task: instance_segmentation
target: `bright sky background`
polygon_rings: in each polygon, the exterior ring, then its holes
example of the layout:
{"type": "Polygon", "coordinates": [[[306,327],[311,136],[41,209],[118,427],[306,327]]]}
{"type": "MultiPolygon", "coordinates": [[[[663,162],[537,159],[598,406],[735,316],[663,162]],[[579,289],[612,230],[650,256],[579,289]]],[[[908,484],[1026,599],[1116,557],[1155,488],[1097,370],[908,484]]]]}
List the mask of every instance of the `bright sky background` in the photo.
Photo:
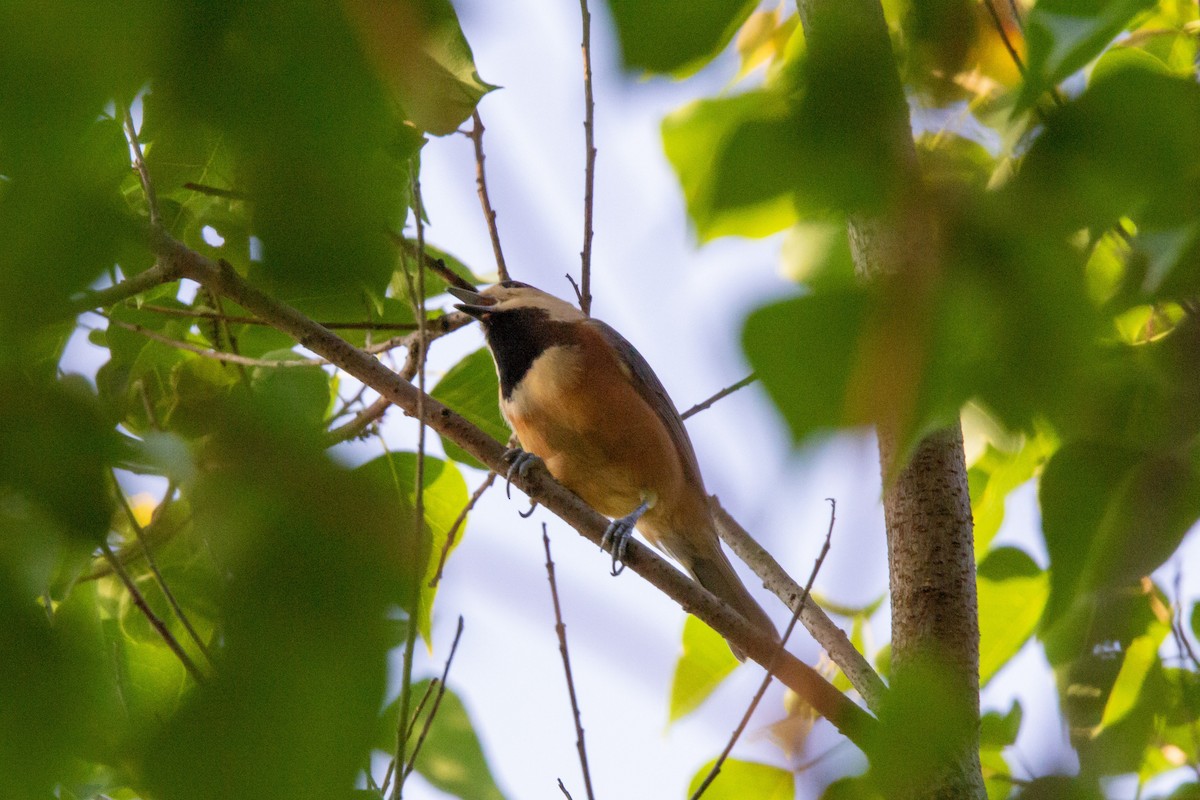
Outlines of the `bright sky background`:
{"type": "MultiPolygon", "coordinates": [[[[446,572],[435,608],[433,654],[419,653],[418,677],[440,673],[460,613],[466,629],[449,680],[466,703],[500,786],[510,798],[561,798],[556,782],[560,777],[577,800],[584,797],[544,565],[540,524],[549,526],[596,794],[608,798],[682,798],[693,773],[721,750],[762,677],[757,665],[742,666],[697,713],[668,728],[666,704],[685,614],[632,572],[610,578],[608,557],[543,509],[523,521],[524,497],[494,488],[481,502],[446,572]]],[[[648,359],[682,410],[748,374],[739,344],[741,321],[751,308],[798,289],[778,274],[779,237],[758,241],[723,239],[698,249],[688,228],[679,187],[663,156],[659,128],[662,116],[692,99],[727,91],[737,65],[728,55],[685,84],[620,74],[605,5],[592,3],[598,158],[593,266],[594,314],[620,330],[648,359]]],[[[455,3],[483,79],[503,87],[482,100],[488,180],[512,277],[570,299],[565,273],[578,274],[582,236],[583,144],[579,7],[573,2],[460,0],[455,3]]],[[[864,606],[886,593],[887,566],[877,456],[870,434],[845,435],[793,451],[782,422],[759,388],[751,385],[687,422],[709,488],[800,582],[807,578],[829,521],[826,496],[839,501],[833,548],[815,585],[820,594],[844,606],[864,606]]],[[[426,237],[483,273],[493,270],[492,250],[476,197],[472,145],[465,137],[432,140],[422,152],[422,189],[430,222],[426,237]]],[[[1007,710],[1014,696],[1021,696],[1026,719],[1013,768],[1019,778],[1076,769],[1057,715],[1052,679],[1037,646],[1029,646],[984,692],[983,708],[1007,710]]],[[[822,723],[793,767],[829,753],[799,777],[799,797],[815,797],[828,781],[865,766],[857,751],[822,723]]],[[[1014,491],[998,541],[1021,544],[1044,566],[1034,488],[1014,491]]],[[[764,701],[733,756],[783,765],[785,758],[763,729],[783,716],[781,690],[776,685],[764,701]]],[[[429,386],[458,358],[483,344],[476,327],[439,340],[433,350],[429,386]]],[[[383,428],[391,450],[414,447],[416,426],[393,410],[383,428]]],[[[745,581],[782,628],[789,614],[741,567],[745,581]]],[[[77,336],[64,364],[94,370],[97,352],[77,336]]],[[[812,664],[821,651],[800,628],[788,648],[812,664]]],[[[377,442],[338,447],[339,457],[354,463],[378,454],[377,442]]],[[[419,800],[445,797],[415,776],[405,796],[419,800]]],[[[888,640],[886,603],[873,631],[875,648],[888,640]]],[[[485,475],[463,469],[472,491],[485,475]]]]}

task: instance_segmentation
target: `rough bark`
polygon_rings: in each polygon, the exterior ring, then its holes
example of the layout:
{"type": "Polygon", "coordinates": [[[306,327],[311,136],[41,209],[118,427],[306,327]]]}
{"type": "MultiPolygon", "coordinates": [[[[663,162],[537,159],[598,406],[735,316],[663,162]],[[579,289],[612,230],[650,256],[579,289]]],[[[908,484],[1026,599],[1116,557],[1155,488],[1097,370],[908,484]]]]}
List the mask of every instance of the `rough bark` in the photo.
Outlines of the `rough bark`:
{"type": "MultiPolygon", "coordinates": [[[[967,721],[966,732],[956,744],[957,760],[933,770],[928,781],[907,788],[895,787],[892,796],[915,800],[985,797],[978,755],[979,684],[979,641],[972,520],[960,426],[955,425],[924,437],[902,469],[896,441],[885,425],[879,432],[889,563],[892,618],[893,686],[903,685],[904,671],[913,665],[935,661],[954,715],[967,721]]],[[[890,97],[875,134],[884,136],[902,173],[899,189],[884,212],[850,217],[849,235],[857,271],[866,282],[885,278],[910,283],[917,294],[936,271],[937,249],[936,220],[922,190],[909,117],[898,72],[894,68],[879,76],[874,91],[885,90],[890,97]]],[[[833,14],[852,14],[860,37],[852,45],[860,49],[880,48],[874,53],[859,53],[871,63],[894,64],[886,22],[878,0],[798,0],[798,8],[811,54],[850,44],[827,37],[821,24],[833,14]]]]}

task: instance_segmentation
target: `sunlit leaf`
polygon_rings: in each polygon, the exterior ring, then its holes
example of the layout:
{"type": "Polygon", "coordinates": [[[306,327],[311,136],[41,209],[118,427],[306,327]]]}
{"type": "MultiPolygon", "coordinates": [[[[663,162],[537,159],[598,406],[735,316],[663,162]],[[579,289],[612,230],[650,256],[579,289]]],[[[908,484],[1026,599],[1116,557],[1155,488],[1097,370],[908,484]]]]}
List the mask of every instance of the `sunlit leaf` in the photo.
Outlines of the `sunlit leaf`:
{"type": "Polygon", "coordinates": [[[1049,576],[1039,568],[1025,552],[1013,547],[1002,547],[990,551],[978,567],[978,595],[980,638],[980,682],[983,687],[1023,646],[1035,630],[1043,612],[1049,592],[1049,576]]]}
{"type": "MultiPolygon", "coordinates": [[[[790,770],[771,765],[728,758],[721,766],[721,771],[702,796],[714,800],[739,800],[750,797],[765,800],[791,800],[795,795],[795,777],[790,770]]],[[[689,796],[696,792],[715,764],[715,760],[707,763],[694,775],[688,789],[689,796]]]]}
{"type": "Polygon", "coordinates": [[[682,639],[682,651],[676,665],[672,681],[668,721],[673,722],[689,714],[700,706],[704,701],[738,665],[726,641],[699,619],[690,615],[685,620],[682,639]]]}
{"type": "Polygon", "coordinates": [[[976,553],[977,558],[982,558],[1003,521],[1006,501],[1012,491],[1031,479],[1057,446],[1054,437],[1044,431],[1022,440],[1020,448],[1015,452],[1001,450],[989,444],[985,453],[969,470],[976,553]]]}

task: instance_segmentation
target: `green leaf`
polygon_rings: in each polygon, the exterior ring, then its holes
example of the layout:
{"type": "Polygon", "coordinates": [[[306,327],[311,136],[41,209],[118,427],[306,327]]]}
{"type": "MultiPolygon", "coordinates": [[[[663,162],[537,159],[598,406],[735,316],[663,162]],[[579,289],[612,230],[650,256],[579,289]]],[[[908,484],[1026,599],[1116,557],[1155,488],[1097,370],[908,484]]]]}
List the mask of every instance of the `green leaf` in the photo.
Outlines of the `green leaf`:
{"type": "MultiPolygon", "coordinates": [[[[470,800],[503,800],[504,796],[498,787],[491,773],[474,727],[463,703],[453,691],[447,689],[442,698],[416,763],[416,770],[435,787],[453,796],[470,800]]],[[[428,689],[429,680],[414,683],[412,690],[413,696],[420,699],[428,689]]],[[[420,731],[433,705],[431,701],[426,706],[415,729],[420,731]]]]}
{"type": "Polygon", "coordinates": [[[698,618],[689,615],[685,622],[682,639],[682,651],[676,665],[672,682],[668,721],[674,722],[696,710],[719,685],[738,666],[738,662],[731,652],[727,642],[698,618]]]}
{"type": "Polygon", "coordinates": [[[1024,551],[1013,547],[1001,547],[991,551],[979,565],[977,574],[980,635],[980,683],[983,687],[1023,646],[1035,630],[1044,610],[1049,591],[1050,576],[1040,569],[1024,551]]]}
{"type": "MultiPolygon", "coordinates": [[[[424,460],[424,491],[423,496],[424,518],[420,556],[418,561],[420,605],[417,617],[418,631],[426,642],[430,642],[432,609],[436,594],[436,586],[431,587],[430,583],[437,570],[449,533],[468,501],[467,487],[461,474],[453,462],[426,456],[424,460]]],[[[355,469],[354,473],[386,493],[388,500],[375,511],[400,524],[411,525],[415,511],[417,462],[417,455],[411,451],[380,456],[355,469]]],[[[456,531],[451,553],[462,540],[466,520],[456,531]]],[[[404,607],[411,608],[411,598],[405,598],[404,607]]]]}
{"type": "MultiPolygon", "coordinates": [[[[508,442],[510,431],[499,410],[498,399],[499,386],[495,368],[490,352],[484,347],[466,356],[448,371],[430,393],[432,397],[445,404],[476,425],[501,443],[508,442]]],[[[443,445],[448,456],[459,462],[478,468],[485,468],[476,459],[446,437],[442,437],[443,445]]]]}
{"type": "MultiPolygon", "coordinates": [[[[315,432],[323,428],[331,399],[331,375],[321,367],[316,365],[299,367],[255,367],[251,374],[251,387],[265,406],[273,408],[279,413],[287,415],[301,427],[315,432]]],[[[268,360],[303,361],[304,357],[291,349],[265,353],[263,358],[268,360]]]]}
{"type": "Polygon", "coordinates": [[[462,32],[454,9],[449,0],[415,0],[400,4],[381,4],[364,0],[348,0],[342,4],[373,67],[389,84],[412,122],[420,129],[438,136],[455,132],[471,115],[481,98],[496,87],[483,81],[477,73],[471,50],[462,32]]]}
{"type": "Polygon", "coordinates": [[[666,0],[652,3],[640,3],[635,0],[610,0],[610,8],[620,44],[622,63],[627,69],[642,70],[684,77],[697,71],[723,50],[757,5],[754,0],[666,0]]]}
{"type": "Polygon", "coordinates": [[[1192,456],[1179,453],[1150,453],[1093,442],[1073,442],[1060,449],[1047,465],[1040,487],[1043,529],[1050,558],[1051,592],[1042,626],[1052,626],[1080,594],[1133,582],[1154,570],[1173,553],[1186,532],[1200,515],[1200,473],[1192,456]]]}
{"type": "Polygon", "coordinates": [[[1003,714],[994,711],[990,711],[982,715],[981,720],[980,736],[981,746],[999,749],[1015,743],[1023,717],[1023,711],[1019,701],[1014,700],[1008,712],[1003,714]]]}
{"type": "Polygon", "coordinates": [[[1028,48],[1025,82],[1018,104],[1018,108],[1027,108],[1035,103],[1042,93],[1081,68],[1101,53],[1138,13],[1154,6],[1154,0],[1044,0],[1035,5],[1025,21],[1024,30],[1028,48]]]}
{"type": "Polygon", "coordinates": [[[662,123],[663,148],[681,183],[689,215],[702,242],[727,235],[762,237],[784,229],[798,220],[794,196],[797,186],[797,136],[789,105],[780,92],[759,90],[735,96],[695,101],[668,115],[662,123]]]}
{"type": "MultiPolygon", "coordinates": [[[[720,773],[703,795],[710,800],[740,800],[751,797],[757,800],[792,800],[795,795],[795,775],[789,770],[771,765],[728,758],[722,765],[720,773]]],[[[715,764],[715,758],[697,771],[689,785],[688,795],[694,794],[715,764]]]]}
{"type": "Polygon", "coordinates": [[[971,466],[968,476],[971,489],[972,512],[974,521],[975,547],[977,560],[985,555],[1003,520],[1006,500],[1011,492],[1031,479],[1058,446],[1055,438],[1047,431],[1041,431],[1022,440],[1019,448],[1014,452],[999,449],[989,443],[984,454],[971,466]]]}
{"type": "Polygon", "coordinates": [[[1120,670],[1109,694],[1100,723],[1101,728],[1108,728],[1122,721],[1134,708],[1140,697],[1151,669],[1159,665],[1158,649],[1170,631],[1169,621],[1156,619],[1145,633],[1135,638],[1125,650],[1120,670]]]}
{"type": "Polygon", "coordinates": [[[7,372],[0,366],[0,382],[6,389],[0,393],[0,490],[10,489],[54,520],[64,532],[84,542],[96,544],[108,531],[114,505],[108,491],[108,465],[116,458],[117,446],[112,430],[103,424],[97,399],[83,380],[70,379],[43,385],[30,384],[19,374],[7,372]]]}
{"type": "Polygon", "coordinates": [[[416,542],[407,517],[385,517],[386,497],[362,476],[333,465],[317,442],[296,434],[268,408],[249,413],[227,403],[213,412],[221,421],[208,441],[203,461],[209,465],[192,494],[196,528],[229,581],[221,598],[219,667],[205,684],[191,689],[182,709],[141,747],[139,768],[148,792],[171,798],[253,797],[346,796],[370,753],[372,726],[385,697],[391,610],[413,592],[416,542]]]}
{"type": "Polygon", "coordinates": [[[1081,97],[1050,114],[1045,131],[1035,141],[1011,190],[1017,195],[1009,200],[1023,210],[1031,225],[1045,228],[1051,226],[1068,235],[1085,226],[1098,232],[1110,227],[1123,216],[1132,216],[1140,225],[1152,223],[1161,227],[1195,219],[1195,206],[1188,198],[1196,191],[1196,172],[1200,159],[1200,88],[1189,78],[1181,78],[1133,65],[1123,65],[1107,71],[1095,80],[1081,97]],[[1133,104],[1140,110],[1135,116],[1127,113],[1133,104]]]}

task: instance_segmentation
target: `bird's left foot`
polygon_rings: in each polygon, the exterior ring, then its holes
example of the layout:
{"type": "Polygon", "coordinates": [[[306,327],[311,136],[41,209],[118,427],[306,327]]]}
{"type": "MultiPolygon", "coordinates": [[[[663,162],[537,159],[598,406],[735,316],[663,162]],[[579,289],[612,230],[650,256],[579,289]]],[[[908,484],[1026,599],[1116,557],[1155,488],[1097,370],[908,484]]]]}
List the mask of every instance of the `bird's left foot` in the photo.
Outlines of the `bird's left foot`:
{"type": "Polygon", "coordinates": [[[612,564],[611,573],[614,577],[620,574],[625,568],[625,557],[629,542],[633,536],[633,532],[637,522],[650,506],[650,501],[645,501],[628,515],[611,521],[602,538],[600,546],[602,550],[611,544],[612,564]]]}
{"type": "Polygon", "coordinates": [[[522,479],[526,478],[530,470],[536,467],[544,466],[544,462],[540,457],[519,448],[512,448],[505,452],[503,460],[510,465],[506,473],[506,497],[511,498],[511,482],[514,474],[522,479]]]}

